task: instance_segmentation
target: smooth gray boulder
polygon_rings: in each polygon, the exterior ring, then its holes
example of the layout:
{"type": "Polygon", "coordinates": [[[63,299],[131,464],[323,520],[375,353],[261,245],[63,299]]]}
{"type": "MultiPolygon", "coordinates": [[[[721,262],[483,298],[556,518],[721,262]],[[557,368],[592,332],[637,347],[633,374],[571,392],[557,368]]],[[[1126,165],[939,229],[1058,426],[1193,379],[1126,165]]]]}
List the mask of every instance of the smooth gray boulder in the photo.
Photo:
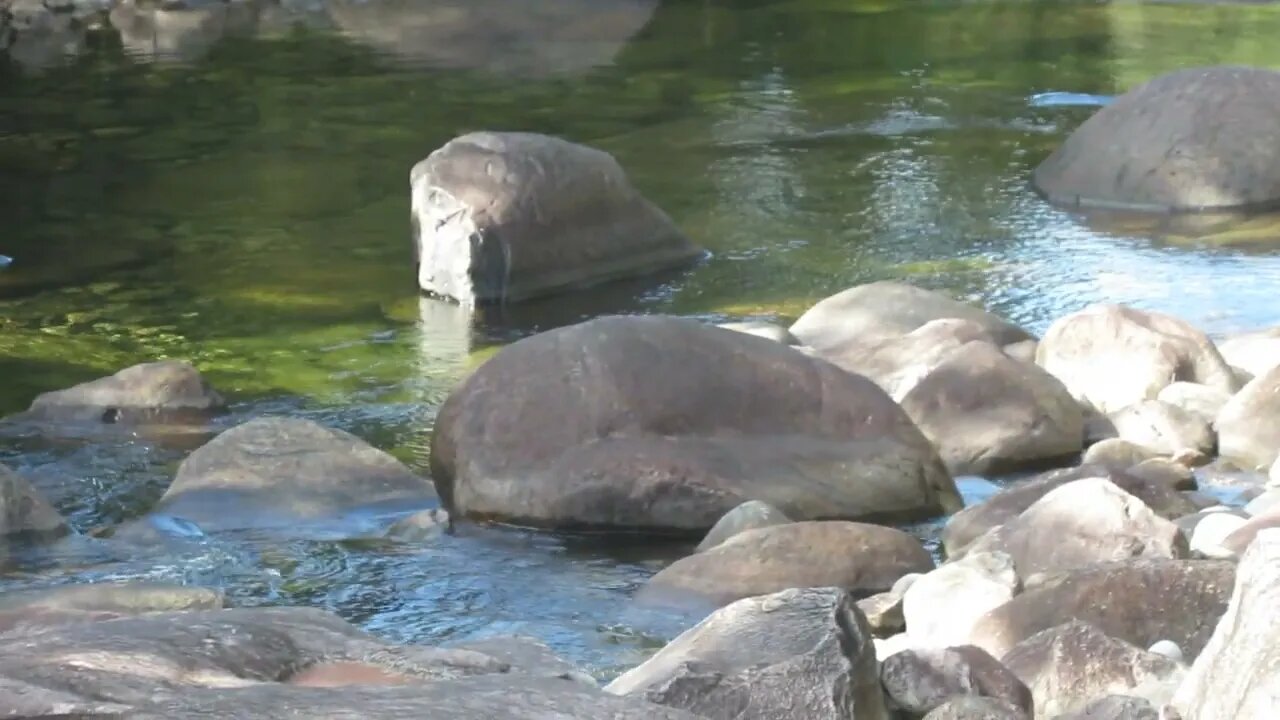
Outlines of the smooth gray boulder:
{"type": "Polygon", "coordinates": [[[1233,461],[1245,468],[1267,472],[1280,454],[1280,366],[1254,378],[1221,409],[1214,423],[1219,439],[1219,452],[1222,457],[1233,461]]]}
{"type": "Polygon", "coordinates": [[[957,696],[939,706],[924,716],[923,720],[1027,720],[1029,716],[1019,708],[1003,700],[978,696],[957,696]]]}
{"type": "Polygon", "coordinates": [[[1280,530],[1266,530],[1259,535],[1242,557],[1228,608],[1214,630],[1203,652],[1199,653],[1173,699],[1172,704],[1187,720],[1270,720],[1280,705],[1280,615],[1275,611],[1280,602],[1280,530]]]}
{"type": "Polygon", "coordinates": [[[181,361],[165,360],[134,365],[111,375],[61,390],[42,393],[34,399],[24,417],[40,420],[59,421],[89,421],[107,423],[128,423],[132,422],[202,420],[225,406],[225,399],[211,387],[191,364],[181,361]]]}
{"type": "Polygon", "coordinates": [[[957,560],[946,563],[912,582],[903,595],[902,612],[908,635],[916,647],[946,647],[966,644],[974,624],[986,613],[1012,599],[1020,589],[1019,577],[1012,557],[1002,552],[978,552],[974,551],[957,560]]]}
{"type": "Polygon", "coordinates": [[[1036,340],[1030,333],[977,306],[954,299],[944,294],[893,281],[879,281],[853,287],[820,301],[802,315],[790,328],[791,333],[803,343],[823,354],[851,344],[865,348],[885,340],[903,336],[934,320],[954,319],[972,321],[993,337],[996,344],[1002,346],[1036,340]]]}
{"type": "Polygon", "coordinates": [[[412,219],[419,286],[422,290],[454,299],[466,306],[494,301],[513,302],[685,265],[704,253],[684,236],[665,213],[639,194],[615,159],[604,151],[545,135],[513,132],[476,132],[454,138],[413,167],[410,173],[412,219]]]}
{"type": "Polygon", "coordinates": [[[1036,362],[1064,383],[1073,396],[1088,407],[1107,415],[1139,402],[1156,398],[1163,389],[1177,380],[1195,382],[1232,394],[1238,388],[1234,373],[1206,335],[1181,319],[1160,313],[1111,304],[1096,304],[1060,318],[1051,325],[1037,347],[1036,362]]]}
{"type": "Polygon", "coordinates": [[[1280,73],[1268,69],[1233,66],[1188,68],[1161,75],[1120,95],[1079,126],[1033,173],[1033,187],[1054,202],[1071,206],[1115,207],[1159,212],[1238,209],[1270,206],[1280,201],[1280,123],[1272,99],[1280,94],[1280,73]]]}
{"type": "Polygon", "coordinates": [[[973,341],[959,347],[923,377],[899,400],[905,411],[938,449],[940,455],[952,474],[992,474],[1038,466],[1076,456],[1084,447],[1084,412],[1062,383],[1034,364],[1010,358],[992,343],[973,341]]]}
{"type": "Polygon", "coordinates": [[[1159,454],[1128,440],[1117,437],[1102,440],[1090,446],[1085,452],[1081,460],[1081,465],[1099,465],[1106,468],[1116,470],[1126,470],[1155,457],[1159,454]]]}
{"type": "Polygon", "coordinates": [[[806,521],[745,531],[714,547],[676,561],[653,576],[637,595],[638,601],[662,604],[681,604],[685,601],[707,601],[721,605],[743,598],[794,588],[817,587],[839,587],[861,597],[889,590],[906,574],[927,572],[935,566],[932,558],[916,537],[891,527],[843,521],[806,521]]]}
{"type": "Polygon", "coordinates": [[[1070,621],[1036,634],[1019,643],[1002,658],[1003,664],[1029,688],[1034,698],[1035,719],[1050,720],[1064,714],[1078,711],[1091,702],[1107,695],[1118,694],[1139,696],[1163,704],[1171,695],[1184,670],[1177,662],[1109,636],[1087,623],[1070,621]]]}
{"type": "Polygon", "coordinates": [[[811,720],[888,720],[870,630],[849,593],[833,588],[794,589],[741,600],[724,607],[678,637],[644,663],[617,678],[605,688],[610,693],[644,698],[650,701],[687,710],[710,720],[778,720],[801,717],[811,720]]]}
{"type": "Polygon", "coordinates": [[[1255,377],[1264,374],[1280,365],[1280,326],[1261,330],[1233,335],[1224,339],[1218,343],[1219,350],[1226,360],[1232,367],[1240,369],[1255,377]]]}
{"type": "Polygon", "coordinates": [[[932,445],[897,404],[872,382],[775,342],[681,318],[662,316],[603,317],[525,338],[500,350],[451,393],[437,415],[431,446],[431,473],[447,509],[454,514],[542,527],[656,532],[685,535],[705,533],[726,513],[749,499],[769,503],[794,520],[828,519],[890,521],[928,518],[957,510],[964,503],[932,445]]]}
{"type": "Polygon", "coordinates": [[[1211,424],[1222,408],[1230,400],[1231,395],[1222,389],[1189,382],[1174,382],[1161,390],[1156,399],[1161,402],[1178,407],[1194,416],[1204,423],[1211,424]]]}
{"type": "Polygon", "coordinates": [[[418,476],[393,457],[345,431],[327,428],[305,419],[271,417],[252,420],[225,431],[187,457],[153,512],[181,518],[209,531],[287,525],[301,521],[331,519],[360,509],[391,508],[425,504],[435,497],[431,482],[418,476]]]}
{"type": "Polygon", "coordinates": [[[698,552],[714,547],[743,532],[792,522],[783,512],[764,502],[750,500],[736,507],[724,515],[712,528],[697,547],[698,552]]]}

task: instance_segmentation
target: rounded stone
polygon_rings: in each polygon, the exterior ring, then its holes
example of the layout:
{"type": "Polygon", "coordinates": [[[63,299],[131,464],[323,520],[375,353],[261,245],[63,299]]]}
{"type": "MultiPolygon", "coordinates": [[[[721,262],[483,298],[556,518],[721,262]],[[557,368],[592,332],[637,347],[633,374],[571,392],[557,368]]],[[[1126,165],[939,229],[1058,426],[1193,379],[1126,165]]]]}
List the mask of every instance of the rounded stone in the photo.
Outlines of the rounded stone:
{"type": "Polygon", "coordinates": [[[1033,172],[1033,186],[1052,202],[1074,206],[1112,207],[1154,211],[1190,211],[1268,206],[1280,202],[1280,72],[1251,67],[1221,66],[1186,69],[1159,76],[1125,93],[1089,118],[1033,172]]]}

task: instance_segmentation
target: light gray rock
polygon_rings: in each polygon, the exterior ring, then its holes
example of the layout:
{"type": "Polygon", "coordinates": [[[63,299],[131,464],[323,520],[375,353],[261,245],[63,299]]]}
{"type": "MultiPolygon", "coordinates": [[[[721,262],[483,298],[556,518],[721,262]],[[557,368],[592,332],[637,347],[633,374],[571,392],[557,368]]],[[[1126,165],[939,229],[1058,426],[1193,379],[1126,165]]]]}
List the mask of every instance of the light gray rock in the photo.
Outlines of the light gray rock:
{"type": "Polygon", "coordinates": [[[1234,557],[1242,557],[1246,551],[1255,541],[1258,535],[1263,531],[1280,527],[1280,509],[1273,509],[1248,519],[1243,525],[1234,530],[1222,540],[1221,546],[1234,557]]]}
{"type": "Polygon", "coordinates": [[[1255,516],[1267,513],[1280,508],[1280,489],[1276,488],[1270,488],[1253,498],[1245,505],[1243,509],[1246,514],[1250,516],[1255,516]]]}
{"type": "Polygon", "coordinates": [[[1162,717],[1148,699],[1124,695],[1108,695],[1088,703],[1076,711],[1060,715],[1053,720],[1174,720],[1162,717]]]}
{"type": "Polygon", "coordinates": [[[1054,202],[1071,206],[1117,207],[1158,212],[1174,210],[1189,211],[1269,206],[1280,199],[1280,157],[1272,149],[1280,131],[1270,99],[1280,92],[1280,73],[1266,69],[1234,66],[1184,68],[1159,76],[1120,95],[1081,124],[1032,174],[1033,187],[1054,202]]]}
{"type": "Polygon", "coordinates": [[[1180,663],[1184,661],[1184,656],[1182,651],[1176,643],[1168,640],[1162,640],[1153,644],[1148,650],[1148,652],[1166,657],[1175,662],[1180,663]]]}
{"type": "Polygon", "coordinates": [[[1155,399],[1162,390],[1176,380],[1191,381],[1232,394],[1237,388],[1235,375],[1207,336],[1184,321],[1168,315],[1111,304],[1097,304],[1061,318],[1050,326],[1037,349],[1037,363],[1060,380],[1081,403],[1106,415],[1145,400],[1155,399]]]}
{"type": "Polygon", "coordinates": [[[1187,540],[1175,524],[1158,516],[1142,501],[1104,478],[1090,478],[1075,481],[1052,490],[1016,518],[1001,526],[994,528],[974,542],[968,552],[1005,552],[1011,557],[1019,575],[1024,581],[1037,574],[1067,571],[1105,562],[1145,558],[1179,559],[1188,556],[1187,540]]]}
{"type": "Polygon", "coordinates": [[[856,604],[867,620],[869,629],[876,638],[884,638],[903,632],[905,628],[905,621],[903,611],[903,594],[891,590],[869,596],[858,600],[856,604]]]}
{"type": "Polygon", "coordinates": [[[43,393],[35,398],[25,416],[34,419],[56,421],[88,421],[108,423],[123,423],[157,421],[206,420],[210,414],[224,407],[226,402],[203,378],[193,366],[186,362],[166,360],[135,365],[111,375],[61,390],[43,393]]]}
{"type": "Polygon", "coordinates": [[[989,611],[1007,602],[1017,594],[1020,584],[1013,560],[1007,553],[975,551],[919,577],[905,592],[902,603],[903,615],[908,633],[918,647],[946,647],[967,643],[974,623],[989,611]]]}
{"type": "Polygon", "coordinates": [[[697,547],[697,551],[702,551],[716,546],[741,532],[793,522],[783,512],[764,502],[752,500],[741,504],[728,512],[716,523],[697,547]]]}
{"type": "Polygon", "coordinates": [[[962,696],[952,698],[926,715],[923,720],[1026,720],[1029,716],[1014,705],[998,699],[976,696],[962,696]]]}
{"type": "Polygon", "coordinates": [[[765,501],[795,520],[832,519],[886,521],[921,519],[957,510],[964,503],[934,448],[897,404],[870,381],[774,342],[681,318],[662,316],[604,317],[536,335],[504,347],[452,392],[438,413],[431,445],[431,475],[453,518],[473,516],[541,527],[690,534],[706,532],[726,513],[747,500],[765,501]]]}
{"type": "Polygon", "coordinates": [[[1280,616],[1274,610],[1280,603],[1280,531],[1269,530],[1259,534],[1242,558],[1228,609],[1217,625],[1203,652],[1199,654],[1175,695],[1172,704],[1184,718],[1198,720],[1262,720],[1272,718],[1280,704],[1280,616]]]}
{"type": "Polygon", "coordinates": [[[957,696],[991,697],[1007,702],[1028,715],[1032,708],[1032,696],[1027,687],[997,660],[973,645],[925,650],[910,649],[891,655],[881,663],[880,676],[890,706],[911,717],[925,715],[957,696]]]}
{"type": "Polygon", "coordinates": [[[709,601],[720,606],[743,598],[794,588],[817,587],[840,587],[861,597],[889,590],[905,574],[933,570],[934,560],[915,537],[897,529],[876,525],[839,521],[807,521],[745,531],[712,548],[678,560],[652,577],[636,596],[638,601],[659,604],[681,604],[686,601],[709,601]]]}
{"type": "Polygon", "coordinates": [[[1190,550],[1206,557],[1215,558],[1233,558],[1237,555],[1225,546],[1225,542],[1228,537],[1247,523],[1246,519],[1230,512],[1206,513],[1196,524],[1190,536],[1190,550]]]}
{"type": "Polygon", "coordinates": [[[1195,657],[1205,645],[1217,620],[1225,611],[1234,577],[1235,563],[1223,560],[1135,560],[1104,564],[1044,577],[1036,587],[1030,587],[1007,603],[988,613],[976,623],[970,641],[1000,658],[1015,645],[1030,636],[1073,619],[1093,625],[1107,635],[1145,648],[1160,640],[1171,640],[1184,649],[1190,659],[1195,657]]]}
{"type": "Polygon", "coordinates": [[[1179,407],[1157,400],[1144,400],[1109,415],[1121,439],[1129,441],[1158,455],[1170,456],[1189,448],[1207,455],[1215,449],[1215,437],[1208,421],[1179,407]]]}
{"type": "Polygon", "coordinates": [[[1171,384],[1161,390],[1156,399],[1161,402],[1177,407],[1191,414],[1206,424],[1211,424],[1217,416],[1221,409],[1230,399],[1231,395],[1222,389],[1199,384],[1179,381],[1171,384]]]}
{"type": "Polygon", "coordinates": [[[903,336],[934,320],[953,319],[972,321],[993,336],[996,344],[1003,346],[1036,339],[1026,331],[980,308],[939,293],[892,281],[879,281],[854,287],[820,301],[801,316],[790,328],[791,333],[803,343],[823,354],[839,346],[860,342],[864,347],[889,339],[903,336]]]}
{"type": "Polygon", "coordinates": [[[1214,424],[1219,437],[1219,451],[1222,457],[1234,461],[1243,468],[1267,471],[1277,459],[1277,453],[1280,449],[1280,366],[1254,378],[1222,408],[1214,424]]]}
{"type": "Polygon", "coordinates": [[[422,505],[435,497],[431,482],[416,475],[392,456],[343,431],[327,428],[305,419],[276,417],[255,419],[225,431],[187,457],[153,511],[193,522],[206,531],[285,525],[302,521],[332,518],[357,509],[422,505]]]}
{"type": "Polygon", "coordinates": [[[450,519],[447,511],[436,508],[416,512],[408,516],[395,521],[387,530],[386,535],[393,539],[406,542],[421,542],[438,536],[446,532],[450,526],[450,519]]]}
{"type": "Polygon", "coordinates": [[[513,132],[475,132],[455,138],[413,167],[410,177],[418,282],[422,290],[458,300],[465,305],[497,301],[512,302],[689,264],[702,254],[661,210],[640,195],[616,160],[604,151],[545,135],[513,132]]]}
{"type": "Polygon", "coordinates": [[[741,600],[723,608],[672,641],[649,660],[611,682],[605,690],[615,694],[642,697],[656,703],[684,709],[711,720],[781,720],[785,718],[887,720],[870,631],[848,592],[832,588],[796,589],[741,600]]]}
{"type": "Polygon", "coordinates": [[[1170,695],[1184,672],[1180,665],[1166,657],[1145,651],[1131,644],[1111,637],[1087,623],[1071,621],[1032,636],[1021,642],[1003,657],[1002,661],[1031,691],[1034,698],[1035,718],[1049,720],[1063,714],[1078,711],[1095,699],[1112,694],[1134,695],[1161,702],[1170,695]]]}

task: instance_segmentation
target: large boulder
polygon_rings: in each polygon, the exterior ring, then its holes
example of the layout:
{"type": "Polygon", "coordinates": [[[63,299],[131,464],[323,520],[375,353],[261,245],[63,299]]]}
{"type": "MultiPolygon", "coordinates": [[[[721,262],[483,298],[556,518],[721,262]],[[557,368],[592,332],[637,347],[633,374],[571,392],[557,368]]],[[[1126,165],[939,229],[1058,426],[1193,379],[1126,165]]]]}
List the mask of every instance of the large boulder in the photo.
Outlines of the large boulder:
{"type": "Polygon", "coordinates": [[[1234,564],[1229,561],[1203,560],[1135,560],[1091,566],[1051,576],[979,619],[971,634],[971,642],[1000,658],[1016,644],[1037,633],[1074,619],[1093,625],[1107,635],[1146,648],[1161,640],[1172,640],[1192,658],[1201,651],[1226,608],[1234,576],[1234,564]]]}
{"type": "Polygon", "coordinates": [[[1180,70],[1160,76],[1121,95],[1085,121],[1033,172],[1033,185],[1053,202],[1076,206],[1122,207],[1153,211],[1226,209],[1270,205],[1280,200],[1280,157],[1274,148],[1280,145],[1280,122],[1271,99],[1280,93],[1280,73],[1258,68],[1223,66],[1180,70]]]}
{"type": "Polygon", "coordinates": [[[900,520],[931,517],[961,508],[960,495],[933,447],[897,404],[871,381],[772,341],[671,316],[606,317],[532,336],[505,347],[454,390],[437,415],[431,451],[431,467],[438,491],[452,513],[546,527],[589,527],[691,533],[707,531],[726,513],[747,500],[765,501],[793,519],[900,520]]]}
{"type": "Polygon", "coordinates": [[[476,132],[453,139],[413,167],[410,176],[418,281],[423,290],[471,304],[492,301],[515,301],[687,264],[703,253],[681,233],[667,215],[639,194],[615,159],[606,152],[553,137],[529,133],[476,132]]]}
{"type": "Polygon", "coordinates": [[[1080,402],[1101,413],[1112,413],[1144,400],[1155,399],[1165,387],[1178,380],[1199,383],[1232,394],[1237,388],[1236,377],[1209,338],[1186,322],[1168,315],[1111,304],[1097,304],[1058,319],[1047,330],[1037,349],[1036,362],[1060,380],[1080,402]]]}
{"type": "Polygon", "coordinates": [[[1204,649],[1199,655],[1176,693],[1172,704],[1187,720],[1261,720],[1273,718],[1280,707],[1280,615],[1275,611],[1280,602],[1280,532],[1269,530],[1260,534],[1242,558],[1229,605],[1204,649]]]}
{"type": "Polygon", "coordinates": [[[605,688],[610,693],[641,696],[653,702],[684,709],[711,720],[777,720],[794,717],[818,720],[888,720],[870,631],[849,593],[833,588],[789,589],[778,593],[740,600],[723,608],[685,632],[644,663],[617,678],[605,688]]]}
{"type": "Polygon", "coordinates": [[[43,393],[35,398],[26,414],[31,419],[59,421],[90,421],[108,423],[128,423],[153,420],[164,421],[201,420],[225,406],[225,400],[208,384],[194,367],[187,362],[166,360],[134,365],[111,375],[65,389],[43,393]]]}
{"type": "Polygon", "coordinates": [[[1016,518],[987,532],[970,546],[969,552],[1004,552],[1011,557],[1020,577],[1025,580],[1037,574],[1066,571],[1101,563],[1142,558],[1184,559],[1189,553],[1188,542],[1177,525],[1155,514],[1145,503],[1104,478],[1089,478],[1075,481],[1052,490],[1016,518]]]}
{"type": "Polygon", "coordinates": [[[61,515],[49,504],[27,480],[0,464],[0,556],[2,558],[5,544],[11,541],[28,539],[39,540],[55,539],[68,533],[69,529],[61,515]]]}
{"type": "Polygon", "coordinates": [[[902,407],[937,448],[948,469],[955,474],[985,474],[1005,472],[1074,456],[1084,448],[1084,416],[1081,408],[1060,381],[1033,364],[1011,358],[991,344],[975,340],[956,350],[919,382],[901,400],[902,407]]]}
{"type": "Polygon", "coordinates": [[[396,459],[351,434],[302,419],[275,417],[252,420],[224,432],[183,460],[170,487],[160,499],[153,512],[190,521],[207,531],[286,525],[300,521],[328,519],[362,509],[390,509],[423,504],[435,499],[431,482],[416,475],[396,459]]]}
{"type": "Polygon", "coordinates": [[[1139,499],[1161,517],[1172,520],[1197,511],[1194,503],[1164,482],[1150,480],[1125,471],[1110,469],[1097,465],[1083,465],[1077,467],[1047,472],[1030,479],[1014,483],[982,502],[965,508],[951,517],[944,527],[941,538],[948,557],[961,556],[971,544],[988,531],[1013,520],[1050,492],[1069,483],[1082,479],[1101,478],[1139,499]]]}
{"type": "Polygon", "coordinates": [[[892,281],[879,281],[854,287],[820,301],[801,316],[789,329],[794,337],[822,353],[830,352],[835,356],[843,354],[855,347],[865,349],[883,341],[903,336],[935,320],[954,319],[971,321],[991,336],[995,343],[1002,346],[1015,344],[1034,339],[1028,332],[980,308],[939,293],[892,281]]]}
{"type": "Polygon", "coordinates": [[[705,600],[721,605],[743,598],[794,588],[815,587],[839,587],[861,597],[890,590],[903,575],[933,570],[934,560],[913,535],[885,526],[841,521],[806,521],[745,531],[708,550],[683,558],[657,573],[637,595],[641,601],[679,604],[686,600],[705,600]]]}
{"type": "Polygon", "coordinates": [[[1050,720],[1060,715],[1078,711],[1094,700],[1113,694],[1131,695],[1154,700],[1160,705],[1167,700],[1184,669],[1173,660],[1109,636],[1087,623],[1070,621],[1056,627],[1045,630],[1021,642],[1002,658],[1002,662],[1029,688],[1034,698],[1035,718],[1050,720]]]}
{"type": "Polygon", "coordinates": [[[1214,423],[1218,433],[1220,454],[1248,469],[1267,471],[1276,460],[1280,451],[1280,365],[1254,378],[1221,409],[1214,423]]]}

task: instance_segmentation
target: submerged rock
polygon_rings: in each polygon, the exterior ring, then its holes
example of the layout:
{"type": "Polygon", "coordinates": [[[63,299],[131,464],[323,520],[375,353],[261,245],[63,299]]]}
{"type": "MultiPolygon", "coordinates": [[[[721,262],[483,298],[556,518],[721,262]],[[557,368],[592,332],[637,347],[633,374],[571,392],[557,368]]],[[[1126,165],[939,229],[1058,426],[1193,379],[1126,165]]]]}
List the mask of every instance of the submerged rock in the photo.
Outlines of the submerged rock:
{"type": "Polygon", "coordinates": [[[251,527],[282,526],[301,521],[329,519],[364,508],[422,505],[434,498],[433,486],[387,453],[350,434],[301,419],[274,417],[252,420],[226,431],[191,454],[180,466],[173,481],[154,509],[155,513],[174,516],[195,523],[206,532],[251,527]]]}
{"type": "Polygon", "coordinates": [[[931,571],[934,561],[916,538],[902,531],[877,525],[838,521],[807,521],[745,531],[712,548],[677,561],[652,577],[637,597],[644,601],[656,602],[704,599],[719,604],[791,588],[838,587],[861,597],[889,590],[905,574],[931,571]]]}
{"type": "Polygon", "coordinates": [[[1211,638],[1197,658],[1176,693],[1172,704],[1187,720],[1270,720],[1280,705],[1280,616],[1275,612],[1280,603],[1280,532],[1269,530],[1260,534],[1242,558],[1228,608],[1214,630],[1211,638]]]}
{"type": "Polygon", "coordinates": [[[929,517],[958,509],[963,501],[933,448],[896,403],[870,381],[774,342],[677,317],[606,317],[543,333],[506,346],[452,392],[438,414],[431,446],[431,472],[446,506],[457,516],[500,519],[542,527],[585,527],[689,533],[706,532],[726,513],[749,499],[768,503],[793,519],[897,520],[929,517]]]}
{"type": "Polygon", "coordinates": [[[738,601],[723,608],[671,642],[646,662],[616,679],[605,688],[612,693],[642,697],[661,704],[688,710],[709,720],[776,720],[798,716],[811,720],[888,720],[870,631],[848,592],[831,588],[794,589],[738,601]]]}
{"type": "Polygon", "coordinates": [[[1168,315],[1118,305],[1098,304],[1059,319],[1050,326],[1037,349],[1037,363],[1062,381],[1080,402],[1102,413],[1114,413],[1139,402],[1156,398],[1161,391],[1176,380],[1195,382],[1230,393],[1235,393],[1237,384],[1234,374],[1208,337],[1184,321],[1168,315]]]}
{"type": "Polygon", "coordinates": [[[1084,122],[1033,172],[1033,185],[1052,201],[1068,205],[1124,207],[1155,211],[1227,209],[1269,205],[1280,201],[1280,155],[1271,139],[1280,136],[1280,124],[1270,99],[1280,93],[1280,73],[1260,68],[1222,66],[1179,70],[1155,78],[1124,93],[1084,122]]]}
{"type": "Polygon", "coordinates": [[[111,375],[61,390],[43,393],[35,398],[25,416],[32,419],[56,421],[86,421],[108,423],[128,423],[152,421],[206,420],[210,414],[223,408],[226,402],[203,378],[193,366],[183,361],[165,360],[134,365],[111,375]]]}
{"type": "Polygon", "coordinates": [[[615,159],[606,152],[553,137],[529,133],[478,132],[455,138],[416,165],[410,175],[418,280],[422,290],[456,299],[466,305],[492,301],[516,301],[688,264],[703,253],[675,227],[667,215],[639,194],[615,159]]]}
{"type": "Polygon", "coordinates": [[[19,540],[50,540],[66,535],[70,530],[62,517],[38,492],[28,481],[4,466],[0,464],[0,558],[3,558],[6,543],[19,540]]]}

